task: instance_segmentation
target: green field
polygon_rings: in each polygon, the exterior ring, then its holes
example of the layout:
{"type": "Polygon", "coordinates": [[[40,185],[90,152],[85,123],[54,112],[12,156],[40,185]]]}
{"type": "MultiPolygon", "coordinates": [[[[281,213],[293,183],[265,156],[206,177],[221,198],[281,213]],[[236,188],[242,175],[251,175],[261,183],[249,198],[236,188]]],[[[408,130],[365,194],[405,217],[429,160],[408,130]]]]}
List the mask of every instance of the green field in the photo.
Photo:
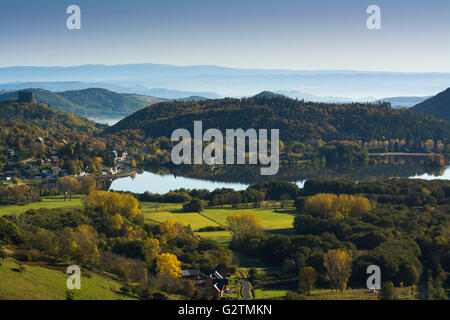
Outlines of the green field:
{"type": "MultiPolygon", "coordinates": [[[[11,300],[62,300],[66,299],[66,282],[69,275],[59,271],[36,266],[25,265],[25,271],[18,272],[19,266],[12,258],[3,259],[0,269],[0,300],[4,299],[11,300]]],[[[90,273],[89,277],[83,277],[83,271],[81,274],[81,290],[75,290],[75,300],[115,300],[132,299],[134,298],[117,292],[122,285],[114,280],[95,274],[90,273]]]]}
{"type": "MultiPolygon", "coordinates": [[[[342,293],[333,291],[329,289],[318,289],[311,291],[311,296],[305,296],[305,300],[378,300],[378,293],[370,293],[368,289],[347,289],[342,293]]],[[[286,293],[291,292],[288,290],[275,290],[269,289],[259,288],[254,290],[255,295],[255,299],[276,300],[284,299],[286,293]]],[[[396,292],[399,300],[414,300],[415,296],[411,294],[411,288],[405,287],[404,289],[396,288],[396,292]]]]}
{"type": "Polygon", "coordinates": [[[254,295],[255,295],[254,299],[274,300],[280,300],[284,299],[285,296],[288,291],[286,290],[281,290],[261,289],[254,289],[254,295]]]}
{"type": "Polygon", "coordinates": [[[57,196],[55,197],[44,197],[41,202],[32,203],[27,205],[21,206],[17,205],[7,206],[0,206],[0,216],[7,215],[14,215],[19,214],[31,209],[37,209],[44,208],[51,209],[55,208],[74,209],[78,209],[83,207],[82,199],[79,195],[72,198],[72,201],[64,201],[63,196],[57,196]]]}
{"type": "Polygon", "coordinates": [[[200,237],[210,239],[216,241],[220,244],[224,246],[228,246],[232,238],[231,232],[229,231],[213,231],[209,232],[197,232],[197,233],[200,237]]]}
{"type": "Polygon", "coordinates": [[[274,212],[277,210],[271,209],[264,209],[260,208],[254,209],[255,208],[247,209],[238,209],[226,208],[224,209],[206,209],[202,214],[224,226],[228,226],[227,218],[233,214],[238,213],[253,213],[257,215],[261,218],[263,228],[267,230],[279,230],[292,229],[295,215],[290,213],[286,210],[278,210],[281,212],[274,212]]]}
{"type": "MultiPolygon", "coordinates": [[[[201,228],[209,226],[216,226],[221,225],[226,227],[228,225],[227,218],[233,214],[238,213],[252,213],[256,214],[261,218],[262,224],[264,229],[269,230],[286,231],[292,229],[294,214],[286,210],[278,210],[279,212],[273,209],[241,209],[226,208],[214,209],[205,209],[201,214],[193,213],[186,213],[182,212],[182,204],[161,204],[161,205],[157,212],[153,203],[141,202],[141,208],[146,218],[159,222],[163,222],[172,218],[185,225],[191,225],[192,230],[196,231],[201,228]]],[[[224,236],[223,232],[220,236],[224,236]]]]}

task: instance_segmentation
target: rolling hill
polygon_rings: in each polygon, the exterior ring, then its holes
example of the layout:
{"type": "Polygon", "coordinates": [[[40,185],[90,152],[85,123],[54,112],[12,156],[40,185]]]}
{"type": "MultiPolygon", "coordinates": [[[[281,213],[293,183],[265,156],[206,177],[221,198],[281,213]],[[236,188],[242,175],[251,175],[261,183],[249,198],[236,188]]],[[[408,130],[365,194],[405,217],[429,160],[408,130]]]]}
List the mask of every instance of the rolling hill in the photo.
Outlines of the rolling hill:
{"type": "Polygon", "coordinates": [[[105,127],[90,120],[64,112],[56,110],[46,104],[38,103],[34,103],[30,104],[26,103],[21,103],[14,99],[10,99],[12,100],[0,101],[0,122],[4,127],[15,123],[27,125],[34,125],[43,130],[50,129],[69,132],[78,132],[89,133],[97,132],[105,127]]]}
{"type": "Polygon", "coordinates": [[[432,115],[450,121],[450,87],[444,91],[429,99],[412,107],[412,110],[418,112],[423,113],[428,115],[432,115]]]}
{"type": "MultiPolygon", "coordinates": [[[[61,270],[52,269],[39,266],[20,264],[11,258],[6,258],[0,266],[0,276],[2,280],[0,284],[0,300],[66,300],[66,283],[68,275],[61,270]]],[[[123,284],[104,275],[93,273],[89,273],[89,277],[84,277],[82,287],[75,296],[75,300],[124,300],[137,299],[136,297],[121,293],[120,290],[123,284]]]]}
{"type": "Polygon", "coordinates": [[[235,128],[280,129],[280,139],[286,142],[328,141],[337,140],[367,141],[371,139],[385,140],[390,139],[404,139],[417,142],[429,139],[447,141],[450,137],[450,122],[438,119],[408,110],[391,108],[388,103],[381,103],[375,104],[363,103],[336,104],[307,102],[292,99],[278,95],[273,95],[266,92],[252,98],[210,100],[194,102],[173,101],[154,104],[139,111],[105,130],[104,134],[118,134],[132,130],[138,130],[147,137],[153,138],[163,136],[170,137],[174,129],[183,128],[193,131],[193,120],[203,120],[203,130],[210,128],[219,128],[223,133],[227,129],[235,128]]]}
{"type": "Polygon", "coordinates": [[[81,117],[56,110],[45,104],[35,103],[21,103],[14,99],[0,102],[0,148],[0,159],[5,154],[7,149],[15,150],[16,155],[21,159],[30,158],[43,158],[57,153],[59,148],[67,144],[74,144],[85,141],[95,141],[94,137],[98,135],[106,126],[102,125],[81,117]]]}
{"type": "MultiPolygon", "coordinates": [[[[36,102],[47,104],[56,109],[64,111],[69,113],[94,119],[101,119],[106,118],[110,119],[121,118],[131,114],[136,111],[144,107],[163,100],[149,96],[134,94],[122,94],[99,88],[89,88],[89,89],[60,92],[56,93],[47,90],[39,89],[32,89],[34,93],[36,102]]],[[[10,99],[18,96],[18,91],[4,91],[0,93],[0,100],[10,99]]]]}

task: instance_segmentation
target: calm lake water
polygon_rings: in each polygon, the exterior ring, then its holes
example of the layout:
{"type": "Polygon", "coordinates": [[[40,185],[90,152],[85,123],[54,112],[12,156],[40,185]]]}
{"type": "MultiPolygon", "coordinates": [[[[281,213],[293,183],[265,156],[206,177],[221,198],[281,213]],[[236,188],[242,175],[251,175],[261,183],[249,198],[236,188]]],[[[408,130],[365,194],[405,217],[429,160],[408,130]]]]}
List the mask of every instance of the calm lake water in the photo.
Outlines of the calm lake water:
{"type": "MultiPolygon", "coordinates": [[[[206,189],[212,191],[218,188],[231,188],[235,190],[245,190],[249,184],[232,182],[222,182],[178,176],[171,174],[166,174],[162,175],[149,172],[145,172],[141,174],[136,174],[135,178],[127,177],[114,180],[110,186],[110,190],[121,191],[128,191],[136,193],[143,193],[147,191],[154,193],[164,194],[170,191],[182,188],[189,189],[206,189]]],[[[437,179],[441,179],[450,180],[450,166],[447,166],[440,175],[426,174],[408,176],[409,178],[430,180],[437,179]]],[[[303,187],[305,180],[295,181],[295,182],[299,187],[303,187]]],[[[392,177],[396,177],[394,174],[392,177]]]]}
{"type": "Polygon", "coordinates": [[[203,180],[171,175],[173,174],[163,175],[156,174],[149,172],[145,172],[141,174],[136,174],[135,178],[127,177],[114,180],[111,185],[110,190],[121,191],[128,191],[136,193],[143,193],[147,191],[154,193],[163,194],[173,190],[182,188],[189,189],[206,189],[212,191],[218,188],[231,188],[235,190],[245,190],[249,185],[238,183],[232,183],[203,180]]]}

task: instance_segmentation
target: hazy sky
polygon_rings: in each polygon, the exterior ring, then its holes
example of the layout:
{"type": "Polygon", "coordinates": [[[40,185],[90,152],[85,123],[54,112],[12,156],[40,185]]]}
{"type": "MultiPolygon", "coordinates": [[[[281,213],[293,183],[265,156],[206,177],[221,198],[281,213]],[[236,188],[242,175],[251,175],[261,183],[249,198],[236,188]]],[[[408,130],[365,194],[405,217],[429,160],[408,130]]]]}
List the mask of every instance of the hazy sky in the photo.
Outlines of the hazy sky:
{"type": "Polygon", "coordinates": [[[123,64],[149,62],[182,65],[215,65],[245,68],[316,70],[316,69],[377,70],[414,72],[450,72],[450,0],[371,0],[193,0],[0,0],[0,66],[35,65],[123,64]],[[368,30],[366,26],[367,8],[371,3],[381,7],[382,30],[368,30]],[[66,9],[71,3],[81,7],[81,30],[67,30],[66,25],[66,9]]]}

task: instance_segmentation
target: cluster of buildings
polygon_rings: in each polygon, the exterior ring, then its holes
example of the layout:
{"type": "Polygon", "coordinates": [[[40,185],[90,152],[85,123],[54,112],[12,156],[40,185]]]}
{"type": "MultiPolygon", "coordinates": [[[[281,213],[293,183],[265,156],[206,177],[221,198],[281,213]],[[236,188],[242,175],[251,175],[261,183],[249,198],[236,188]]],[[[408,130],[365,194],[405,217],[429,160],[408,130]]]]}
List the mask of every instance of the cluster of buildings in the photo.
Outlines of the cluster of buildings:
{"type": "Polygon", "coordinates": [[[43,179],[63,177],[68,175],[68,171],[59,167],[52,167],[51,169],[47,169],[41,170],[31,166],[21,171],[17,170],[13,171],[7,171],[0,174],[0,180],[4,180],[8,181],[17,178],[21,180],[30,179],[38,180],[43,179]]]}
{"type": "MultiPolygon", "coordinates": [[[[5,171],[7,172],[0,173],[0,180],[12,180],[13,178],[17,178],[21,180],[35,180],[57,178],[69,175],[68,171],[59,167],[60,158],[55,155],[45,159],[40,160],[42,164],[53,164],[54,166],[49,169],[40,169],[33,167],[32,163],[36,163],[37,159],[32,158],[19,161],[23,166],[27,166],[27,168],[23,170],[5,171]]],[[[126,162],[128,156],[128,152],[123,152],[113,151],[114,157],[114,166],[102,169],[100,174],[103,176],[116,175],[122,171],[128,169],[126,162]]],[[[13,157],[17,154],[14,149],[7,149],[5,154],[9,157],[13,157]]],[[[78,177],[85,177],[90,168],[86,166],[85,170],[78,173],[78,177]]],[[[43,144],[46,143],[44,138],[40,137],[35,139],[43,144]]]]}
{"type": "Polygon", "coordinates": [[[228,289],[229,280],[225,278],[231,275],[230,270],[222,264],[219,264],[208,277],[199,270],[193,269],[182,270],[181,274],[182,278],[186,279],[190,279],[194,284],[196,286],[208,288],[212,288],[216,292],[219,297],[223,297],[224,292],[231,293],[230,287],[228,289]]]}

